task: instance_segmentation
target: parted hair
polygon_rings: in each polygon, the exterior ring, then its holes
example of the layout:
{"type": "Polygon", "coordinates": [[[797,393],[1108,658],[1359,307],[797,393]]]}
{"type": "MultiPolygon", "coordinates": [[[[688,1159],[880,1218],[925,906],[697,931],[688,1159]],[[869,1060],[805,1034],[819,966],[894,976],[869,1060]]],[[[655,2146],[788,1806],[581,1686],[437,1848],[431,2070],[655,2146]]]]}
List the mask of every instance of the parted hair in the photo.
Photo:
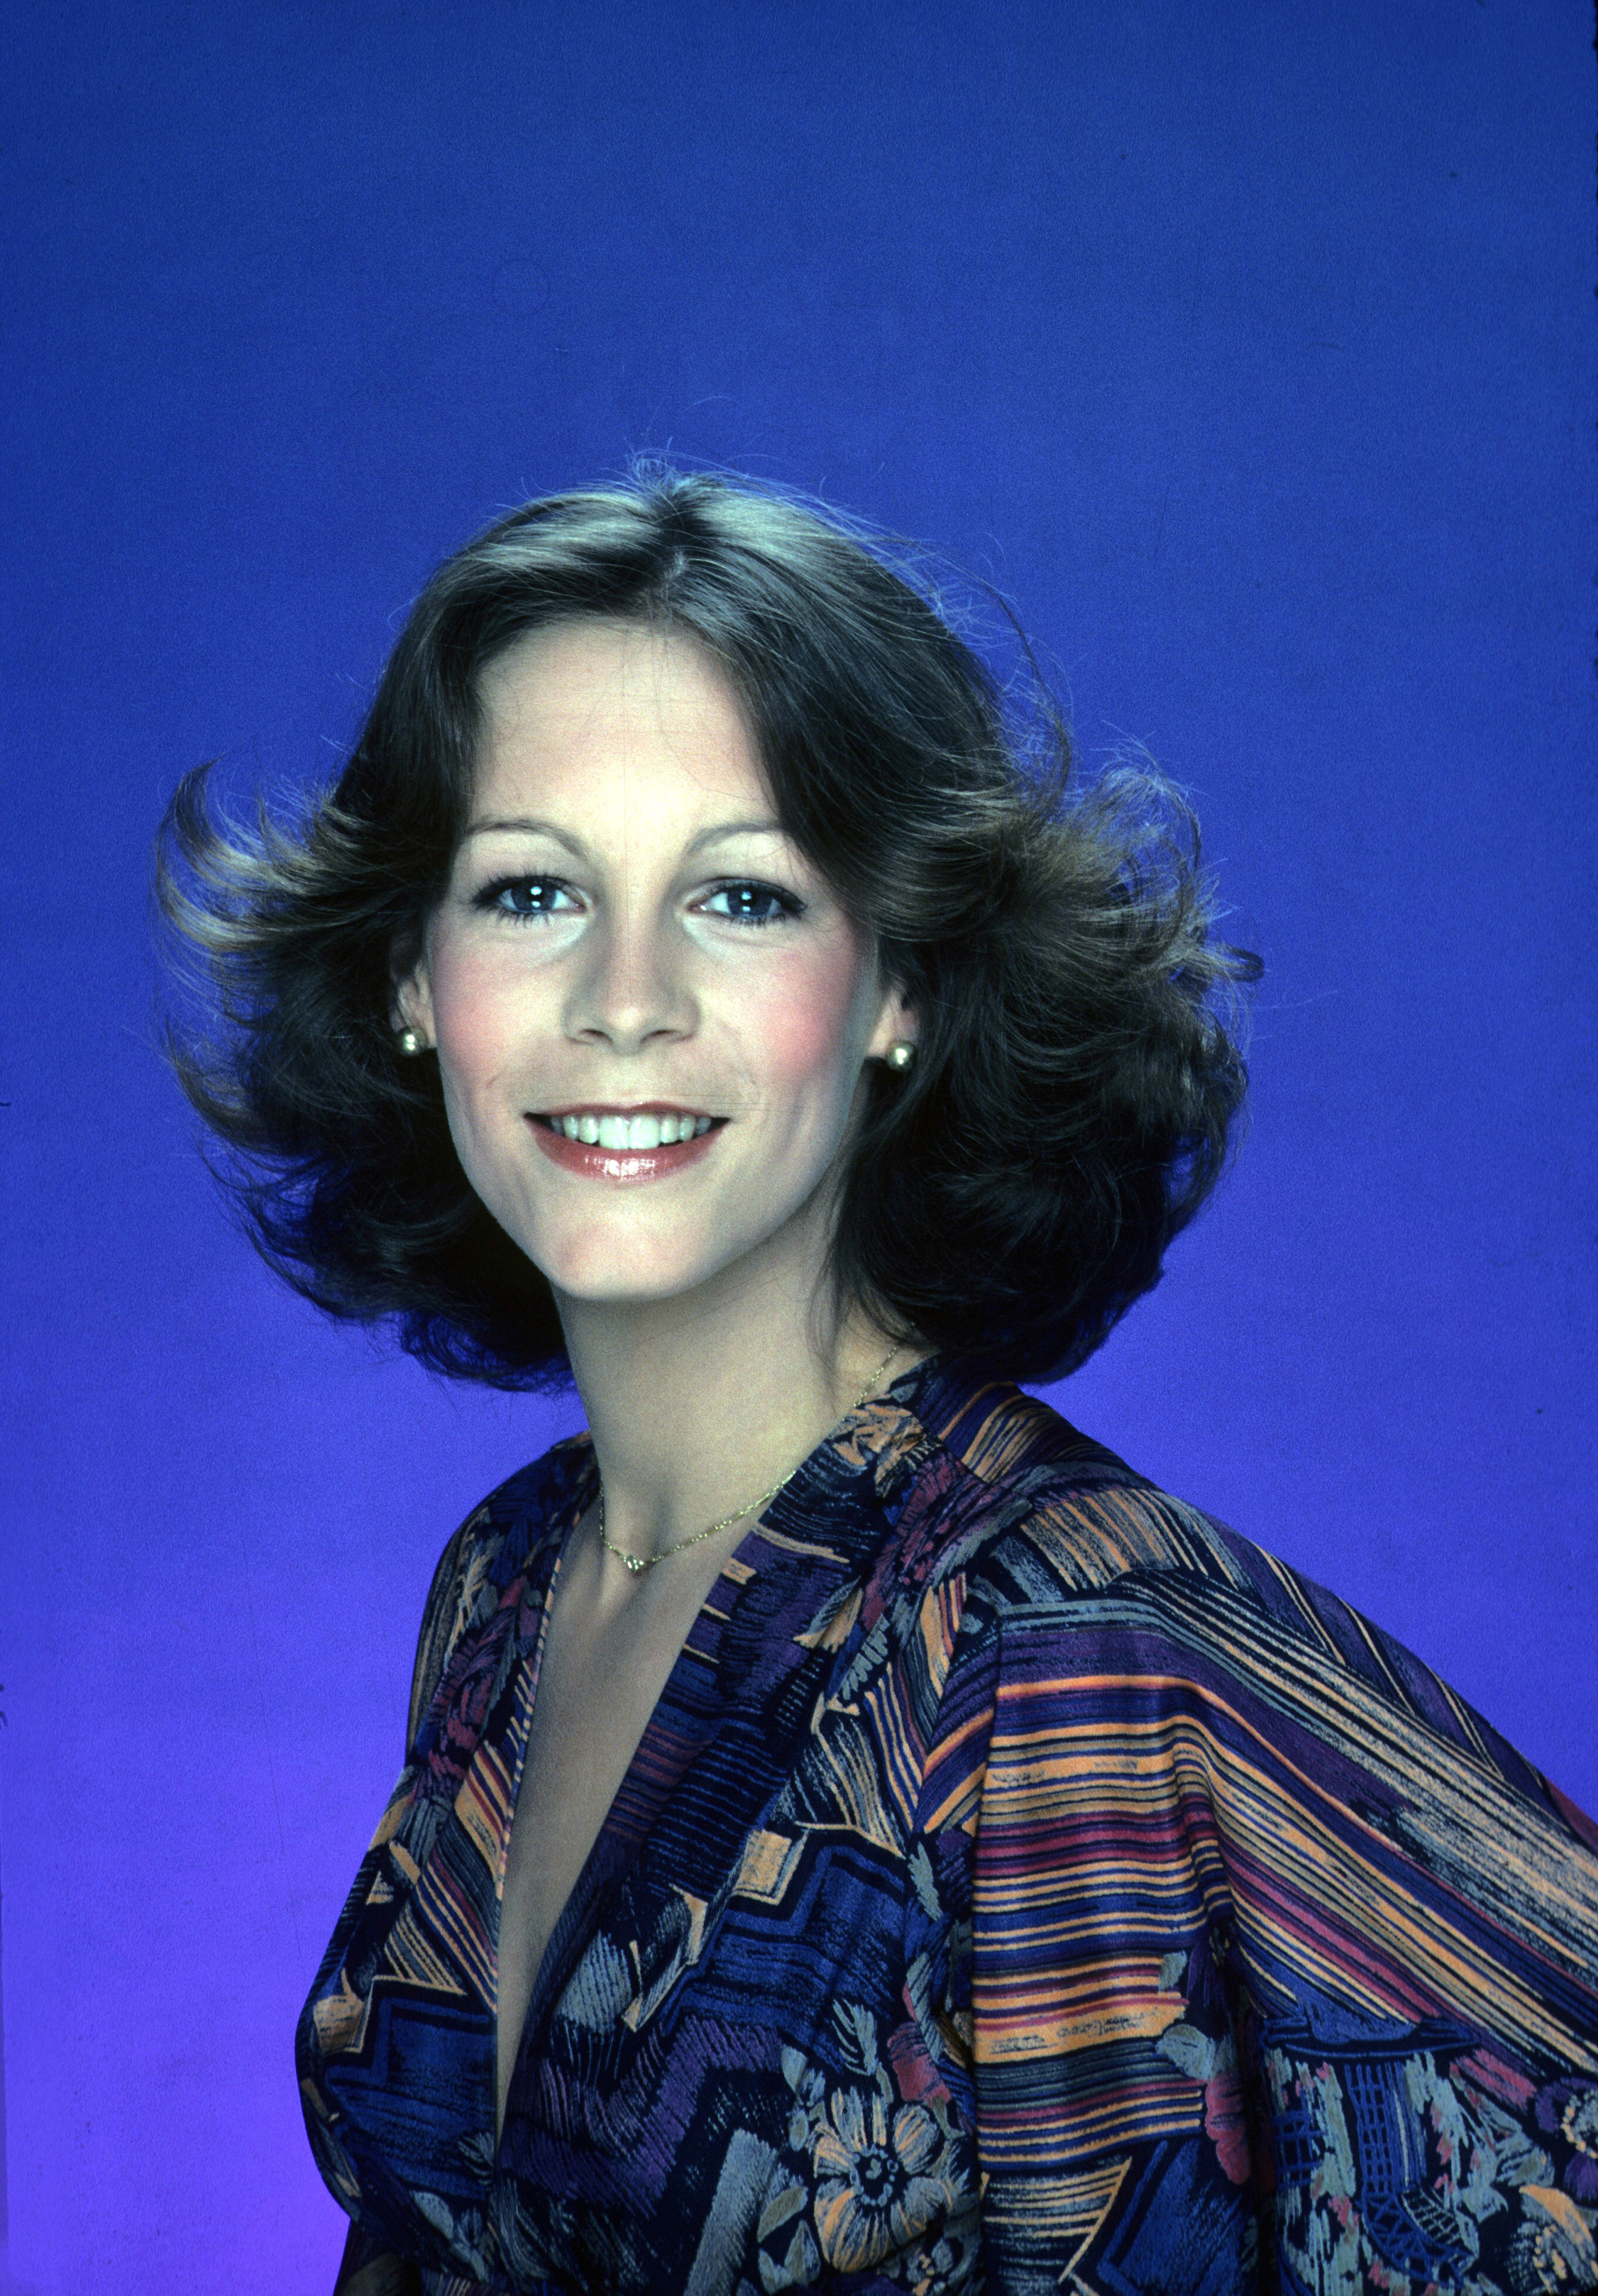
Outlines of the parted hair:
{"type": "Polygon", "coordinates": [[[199,1004],[168,1000],[163,1035],[178,1078],[221,1148],[215,1167],[257,1248],[291,1284],[332,1316],[393,1324],[403,1345],[435,1371],[507,1387],[534,1387],[568,1375],[550,1287],[471,1188],[451,1142],[436,1058],[404,1059],[395,1041],[394,983],[443,892],[468,815],[485,667],[531,630],[578,618],[631,619],[692,636],[718,664],[745,708],[780,822],[876,944],[920,1017],[918,1057],[903,1075],[873,1062],[862,1114],[843,1151],[830,1268],[839,1303],[861,1302],[888,1331],[1036,1382],[1076,1368],[1160,1275],[1164,1251],[1219,1178],[1245,1092],[1238,996],[1258,960],[1217,939],[1191,809],[1145,757],[1123,756],[1090,781],[1079,776],[1063,719],[1033,667],[1003,682],[946,616],[922,562],[822,511],[737,480],[643,469],[628,486],[551,496],[518,508],[446,561],[418,597],[342,771],[290,818],[260,804],[248,830],[222,818],[201,767],[179,784],[156,843],[155,891],[179,951],[198,958],[199,1004]]]}

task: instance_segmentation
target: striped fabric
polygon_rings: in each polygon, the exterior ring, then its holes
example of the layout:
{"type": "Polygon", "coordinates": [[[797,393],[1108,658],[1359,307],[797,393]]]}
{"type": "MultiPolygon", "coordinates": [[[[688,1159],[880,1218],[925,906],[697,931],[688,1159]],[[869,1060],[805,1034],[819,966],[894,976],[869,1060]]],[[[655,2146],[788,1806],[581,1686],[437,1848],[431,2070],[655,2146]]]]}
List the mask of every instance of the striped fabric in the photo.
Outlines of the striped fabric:
{"type": "Polygon", "coordinates": [[[496,1492],[446,1550],[423,1626],[407,1761],[319,1971],[298,2036],[307,2124],[323,2175],[354,2220],[346,2268],[383,2253],[414,2260],[429,2296],[477,2290],[758,2296],[790,2288],[1004,2296],[1227,2296],[1230,2291],[1573,2291],[1598,2286],[1598,1833],[1414,1657],[1340,1602],[1138,1477],[1013,1387],[934,1363],[843,1423],[745,1538],[701,1611],[544,1960],[496,2146],[496,1941],[505,1844],[561,1545],[594,1490],[586,1439],[565,1443],[496,1492]]]}

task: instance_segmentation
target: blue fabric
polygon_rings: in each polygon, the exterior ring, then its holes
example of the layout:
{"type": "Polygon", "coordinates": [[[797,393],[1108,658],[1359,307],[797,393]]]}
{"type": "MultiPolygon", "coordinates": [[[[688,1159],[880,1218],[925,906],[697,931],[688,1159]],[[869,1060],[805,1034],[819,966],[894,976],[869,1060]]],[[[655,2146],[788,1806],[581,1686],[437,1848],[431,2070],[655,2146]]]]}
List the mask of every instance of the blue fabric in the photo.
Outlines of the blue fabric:
{"type": "Polygon", "coordinates": [[[414,2259],[435,2296],[480,2287],[765,2296],[782,2289],[1219,2296],[1250,2289],[1569,2290],[1598,2284],[1598,1836],[1418,1661],[1332,1597],[1145,1482],[1012,1387],[933,1365],[842,1424],[740,1545],[692,1628],[540,1971],[495,2145],[497,1890],[561,1546],[594,1491],[586,1441],[565,1444],[497,1491],[447,1551],[424,1624],[411,1756],[341,1918],[299,2027],[307,2122],[324,2176],[360,2226],[353,2253],[414,2259]]]}

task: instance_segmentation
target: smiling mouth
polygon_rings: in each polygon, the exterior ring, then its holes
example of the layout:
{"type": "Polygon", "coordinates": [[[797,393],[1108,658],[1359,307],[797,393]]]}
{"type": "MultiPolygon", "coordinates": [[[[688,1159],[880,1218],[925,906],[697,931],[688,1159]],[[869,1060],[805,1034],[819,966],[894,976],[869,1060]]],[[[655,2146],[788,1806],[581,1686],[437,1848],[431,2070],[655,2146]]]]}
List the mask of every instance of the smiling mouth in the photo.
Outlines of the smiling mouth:
{"type": "Polygon", "coordinates": [[[631,1183],[660,1179],[697,1161],[710,1151],[728,1119],[667,1103],[629,1109],[589,1105],[532,1114],[528,1119],[538,1146],[552,1161],[571,1173],[594,1180],[631,1183]]]}
{"type": "Polygon", "coordinates": [[[670,1106],[653,1106],[627,1111],[592,1106],[545,1113],[536,1120],[568,1141],[617,1152],[650,1152],[701,1138],[726,1120],[699,1112],[670,1106]]]}

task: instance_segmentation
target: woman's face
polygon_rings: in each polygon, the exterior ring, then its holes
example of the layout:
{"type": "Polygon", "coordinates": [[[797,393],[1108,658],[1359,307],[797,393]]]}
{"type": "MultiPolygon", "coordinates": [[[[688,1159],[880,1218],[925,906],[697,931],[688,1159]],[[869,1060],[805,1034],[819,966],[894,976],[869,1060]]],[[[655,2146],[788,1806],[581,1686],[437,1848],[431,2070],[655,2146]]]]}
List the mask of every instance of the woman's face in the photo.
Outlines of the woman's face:
{"type": "Polygon", "coordinates": [[[616,1303],[689,1293],[740,1266],[760,1280],[814,1284],[828,1242],[828,1190],[867,1060],[916,1029],[900,998],[880,980],[873,946],[778,826],[740,705],[722,672],[693,639],[621,622],[585,621],[537,632],[493,663],[483,681],[484,733],[469,823],[418,965],[397,987],[400,1013],[437,1047],[451,1134],[469,1179],[489,1210],[562,1296],[616,1303]]]}

